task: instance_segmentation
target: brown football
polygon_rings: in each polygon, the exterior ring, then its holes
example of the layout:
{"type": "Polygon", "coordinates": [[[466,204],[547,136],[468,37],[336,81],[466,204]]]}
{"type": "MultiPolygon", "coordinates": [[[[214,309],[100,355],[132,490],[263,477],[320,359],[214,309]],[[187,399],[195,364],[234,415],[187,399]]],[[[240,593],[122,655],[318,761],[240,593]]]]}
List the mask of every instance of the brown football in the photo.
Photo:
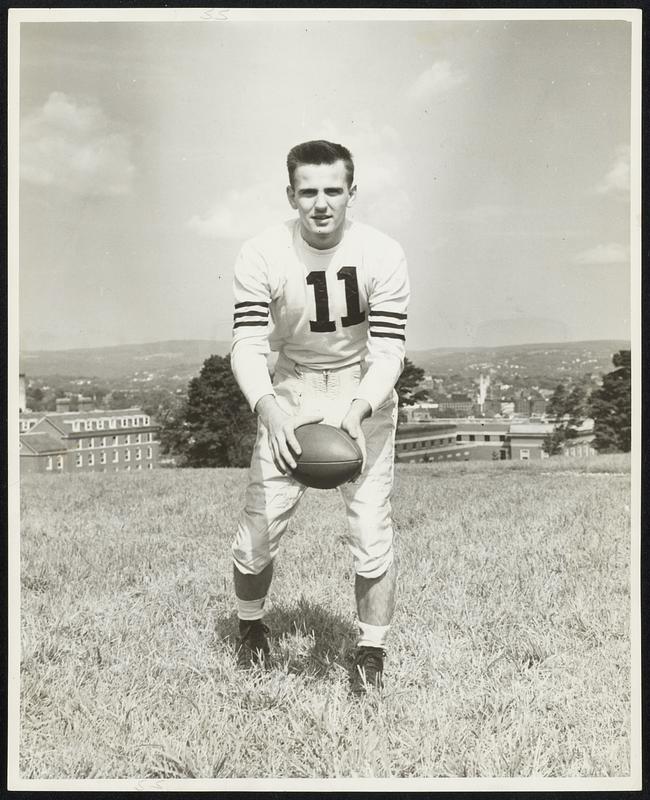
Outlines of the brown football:
{"type": "Polygon", "coordinates": [[[292,472],[293,477],[305,486],[322,489],[331,489],[353,480],[360,474],[363,462],[362,452],[356,441],[340,428],[322,423],[309,423],[299,427],[294,431],[303,452],[296,458],[296,467],[292,472]]]}

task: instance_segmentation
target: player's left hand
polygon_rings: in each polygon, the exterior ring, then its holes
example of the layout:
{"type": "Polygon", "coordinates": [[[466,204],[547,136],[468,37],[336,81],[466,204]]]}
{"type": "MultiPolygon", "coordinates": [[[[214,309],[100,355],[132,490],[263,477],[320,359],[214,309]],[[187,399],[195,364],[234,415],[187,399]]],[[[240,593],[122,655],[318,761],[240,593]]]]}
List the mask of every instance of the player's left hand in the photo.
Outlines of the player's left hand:
{"type": "Polygon", "coordinates": [[[362,420],[371,414],[371,409],[369,405],[366,401],[355,399],[341,423],[340,427],[350,435],[357,443],[361,450],[363,458],[362,473],[365,468],[367,457],[365,438],[361,425],[362,420]]]}

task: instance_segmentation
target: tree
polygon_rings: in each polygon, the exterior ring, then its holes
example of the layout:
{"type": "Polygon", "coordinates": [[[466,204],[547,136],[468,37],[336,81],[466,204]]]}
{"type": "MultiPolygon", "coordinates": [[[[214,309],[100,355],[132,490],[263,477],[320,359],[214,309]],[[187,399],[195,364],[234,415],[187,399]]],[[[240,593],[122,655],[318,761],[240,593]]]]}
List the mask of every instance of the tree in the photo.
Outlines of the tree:
{"type": "Polygon", "coordinates": [[[612,360],[616,369],[604,375],[602,387],[593,392],[591,402],[591,415],[594,419],[594,445],[599,452],[629,452],[631,447],[631,351],[623,350],[614,354],[612,360]]]}
{"type": "Polygon", "coordinates": [[[185,453],[187,465],[191,467],[241,467],[249,464],[256,433],[256,420],[232,373],[229,358],[212,355],[205,360],[199,375],[190,381],[184,422],[188,438],[185,453]]]}
{"type": "Polygon", "coordinates": [[[587,382],[583,382],[575,385],[569,393],[564,384],[558,384],[547,405],[547,414],[555,421],[555,430],[544,438],[543,449],[550,456],[560,454],[564,447],[566,441],[578,437],[577,429],[590,414],[590,398],[587,382]]]}
{"type": "Polygon", "coordinates": [[[180,396],[166,389],[156,389],[148,394],[142,405],[143,411],[155,420],[160,427],[161,454],[173,457],[178,467],[185,465],[189,436],[185,421],[187,409],[187,401],[184,396],[180,396]]]}
{"type": "Polygon", "coordinates": [[[566,412],[567,401],[569,396],[566,387],[562,384],[558,384],[548,402],[546,412],[548,416],[553,418],[559,422],[564,416],[566,412]]]}
{"type": "Polygon", "coordinates": [[[426,400],[428,396],[426,391],[417,389],[424,377],[424,369],[415,366],[408,358],[405,358],[403,370],[398,380],[395,388],[398,395],[398,407],[401,408],[406,405],[413,405],[418,402],[426,400]]]}

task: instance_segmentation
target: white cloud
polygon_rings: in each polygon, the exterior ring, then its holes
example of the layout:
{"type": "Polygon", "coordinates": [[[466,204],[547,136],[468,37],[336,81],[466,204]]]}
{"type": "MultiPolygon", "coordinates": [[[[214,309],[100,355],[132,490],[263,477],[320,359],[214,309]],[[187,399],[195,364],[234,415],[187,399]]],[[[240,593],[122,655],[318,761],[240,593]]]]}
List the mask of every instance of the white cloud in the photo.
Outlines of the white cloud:
{"type": "Polygon", "coordinates": [[[352,209],[352,215],[391,234],[411,218],[412,206],[405,178],[407,170],[401,159],[403,148],[399,133],[389,125],[375,126],[370,119],[354,120],[345,129],[328,118],[320,128],[319,136],[345,145],[352,153],[355,165],[355,182],[358,186],[358,199],[352,209]]]}
{"type": "Polygon", "coordinates": [[[438,61],[422,72],[408,90],[407,94],[411,100],[420,102],[428,100],[437,95],[443,94],[464,82],[466,77],[459,70],[455,69],[449,61],[438,61]]]}
{"type": "Polygon", "coordinates": [[[115,196],[130,193],[134,169],[131,159],[131,137],[124,128],[108,118],[100,106],[94,102],[81,103],[61,92],[52,92],[42,107],[29,115],[21,122],[21,179],[40,186],[56,186],[80,195],[93,196],[115,196]]]}
{"type": "Polygon", "coordinates": [[[575,255],[573,260],[575,264],[586,265],[598,265],[621,264],[629,263],[629,252],[627,248],[618,243],[609,243],[607,244],[600,244],[592,248],[583,251],[575,255]]]}
{"type": "Polygon", "coordinates": [[[214,204],[205,215],[194,215],[187,221],[187,226],[201,236],[208,238],[243,239],[250,237],[275,223],[279,223],[295,214],[290,207],[284,193],[284,186],[273,185],[269,182],[261,182],[247,188],[231,190],[224,199],[214,204]]]}
{"type": "Polygon", "coordinates": [[[618,149],[616,157],[612,166],[603,179],[598,185],[596,189],[599,194],[621,193],[627,193],[630,188],[630,150],[629,146],[623,146],[618,149]]]}

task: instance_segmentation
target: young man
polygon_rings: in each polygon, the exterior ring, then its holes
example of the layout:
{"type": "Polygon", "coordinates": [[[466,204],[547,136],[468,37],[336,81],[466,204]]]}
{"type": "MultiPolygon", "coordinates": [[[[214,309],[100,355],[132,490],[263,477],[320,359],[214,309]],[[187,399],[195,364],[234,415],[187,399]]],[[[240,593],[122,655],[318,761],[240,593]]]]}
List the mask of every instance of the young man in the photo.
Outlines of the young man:
{"type": "Polygon", "coordinates": [[[347,511],[349,547],[355,563],[355,592],[360,633],[352,679],[352,690],[358,694],[382,683],[385,641],[395,604],[396,572],[393,555],[390,496],[393,482],[393,453],[397,411],[396,383],[403,366],[409,288],[405,255],[396,241],[368,226],[345,219],[356,195],[353,160],[346,147],[319,139],[295,146],[288,155],[288,199],[299,218],[270,229],[244,244],[236,262],[234,282],[234,328],[231,358],[234,374],[259,422],[243,510],[233,546],[234,580],[240,623],[238,662],[243,668],[254,662],[268,664],[269,648],[262,616],[280,540],[305,488],[290,476],[300,449],[294,431],[301,423],[324,421],[342,428],[358,441],[364,454],[364,467],[357,481],[340,487],[347,511]],[[270,349],[280,351],[272,383],[266,357],[270,349]]]}

